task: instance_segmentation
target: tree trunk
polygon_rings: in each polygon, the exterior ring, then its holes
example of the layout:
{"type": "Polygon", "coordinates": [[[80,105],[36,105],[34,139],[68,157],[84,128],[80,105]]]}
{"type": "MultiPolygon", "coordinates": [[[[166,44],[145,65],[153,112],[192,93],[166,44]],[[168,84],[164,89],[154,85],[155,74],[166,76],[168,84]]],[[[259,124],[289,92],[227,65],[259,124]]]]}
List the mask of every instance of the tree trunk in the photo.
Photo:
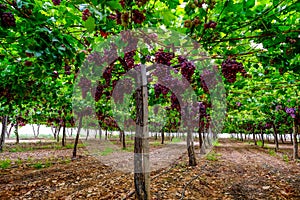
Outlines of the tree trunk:
{"type": "Polygon", "coordinates": [[[58,143],[59,141],[59,134],[61,129],[61,125],[59,125],[59,127],[56,137],[58,143]]]}
{"type": "Polygon", "coordinates": [[[279,146],[278,139],[277,131],[275,123],[272,123],[273,127],[274,138],[275,144],[275,151],[277,152],[279,150],[279,146]]]}
{"type": "Polygon", "coordinates": [[[261,127],[261,137],[262,143],[262,147],[264,147],[264,140],[263,131],[261,127]]]}
{"type": "Polygon", "coordinates": [[[101,141],[102,137],[102,130],[100,126],[99,133],[99,138],[101,141]]]}
{"type": "Polygon", "coordinates": [[[283,138],[283,134],[280,134],[280,139],[283,145],[285,143],[283,138]]]}
{"type": "Polygon", "coordinates": [[[105,132],[106,130],[105,135],[105,140],[109,139],[107,138],[108,136],[108,130],[106,128],[105,132]]]}
{"type": "Polygon", "coordinates": [[[164,135],[164,130],[162,128],[161,135],[161,144],[164,144],[164,139],[165,133],[164,135]]]}
{"type": "Polygon", "coordinates": [[[89,129],[87,129],[86,132],[86,139],[84,140],[87,140],[89,136],[89,129]]]}
{"type": "Polygon", "coordinates": [[[200,154],[204,152],[202,152],[203,150],[202,151],[203,144],[203,140],[201,132],[201,128],[199,126],[198,130],[198,134],[199,138],[198,137],[199,141],[199,148],[200,154]]]}
{"type": "Polygon", "coordinates": [[[142,85],[136,91],[136,96],[135,94],[136,102],[136,111],[137,109],[136,118],[136,135],[134,145],[134,181],[136,198],[139,200],[150,200],[150,176],[149,153],[149,143],[148,120],[148,101],[147,80],[145,67],[143,64],[141,67],[141,72],[142,76],[137,75],[137,85],[142,85]]]}
{"type": "Polygon", "coordinates": [[[156,131],[155,136],[155,140],[159,139],[158,138],[158,135],[156,131]]]}
{"type": "Polygon", "coordinates": [[[51,125],[51,129],[54,137],[54,140],[56,140],[57,129],[56,126],[52,126],[51,125]],[[53,132],[53,127],[54,127],[54,131],[53,132]]]}
{"type": "Polygon", "coordinates": [[[36,138],[36,134],[34,126],[34,124],[32,124],[33,134],[34,134],[34,138],[36,138]]]}
{"type": "Polygon", "coordinates": [[[76,158],[77,150],[77,146],[79,139],[80,132],[82,125],[82,120],[83,116],[80,116],[79,119],[79,123],[77,132],[74,145],[73,154],[72,158],[76,158]]]}
{"type": "Polygon", "coordinates": [[[63,131],[62,142],[62,146],[65,146],[66,144],[66,128],[65,123],[66,125],[65,120],[63,126],[63,131]]]}
{"type": "Polygon", "coordinates": [[[40,132],[40,124],[37,124],[37,138],[39,136],[40,132]]]}
{"type": "Polygon", "coordinates": [[[294,160],[299,159],[298,150],[297,134],[298,130],[297,131],[297,127],[294,120],[293,125],[293,158],[294,160]]]}
{"type": "Polygon", "coordinates": [[[291,132],[290,135],[290,140],[293,145],[293,132],[291,132]]]}
{"type": "Polygon", "coordinates": [[[244,141],[243,138],[241,131],[240,134],[241,141],[244,141]]]}
{"type": "Polygon", "coordinates": [[[126,139],[125,132],[123,131],[121,131],[122,139],[122,143],[123,149],[126,149],[126,139]]]}
{"type": "Polygon", "coordinates": [[[255,126],[253,124],[252,133],[253,131],[253,136],[254,144],[257,145],[255,134],[255,126]]]}
{"type": "Polygon", "coordinates": [[[7,116],[3,116],[2,119],[2,129],[0,141],[0,152],[4,151],[3,150],[3,149],[5,142],[5,135],[7,127],[7,121],[8,117],[7,116]]]}
{"type": "Polygon", "coordinates": [[[16,122],[15,127],[16,143],[17,144],[19,144],[19,139],[18,126],[18,122],[16,122]]]}
{"type": "Polygon", "coordinates": [[[196,160],[194,149],[193,138],[192,133],[188,128],[187,139],[187,146],[189,161],[189,166],[195,166],[197,165],[196,160]]]}
{"type": "Polygon", "coordinates": [[[119,141],[122,142],[123,136],[122,135],[122,131],[120,129],[119,134],[119,141]]]}
{"type": "MultiPolygon", "coordinates": [[[[7,138],[10,138],[12,127],[13,129],[14,124],[12,122],[9,130],[7,133],[7,138]]],[[[6,124],[6,126],[7,126],[7,125],[6,124]]]]}

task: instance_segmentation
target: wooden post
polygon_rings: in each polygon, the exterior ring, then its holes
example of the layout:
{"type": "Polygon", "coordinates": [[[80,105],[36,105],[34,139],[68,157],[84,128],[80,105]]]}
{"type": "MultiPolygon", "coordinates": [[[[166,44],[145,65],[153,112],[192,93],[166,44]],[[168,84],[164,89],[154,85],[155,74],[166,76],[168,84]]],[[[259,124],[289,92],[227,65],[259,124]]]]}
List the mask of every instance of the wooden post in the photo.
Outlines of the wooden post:
{"type": "Polygon", "coordinates": [[[136,133],[134,147],[134,180],[136,195],[137,199],[142,200],[150,200],[150,176],[149,153],[149,142],[148,137],[149,139],[148,124],[148,98],[147,83],[146,70],[143,64],[141,67],[141,76],[137,73],[137,85],[142,87],[138,88],[136,92],[136,133]]]}
{"type": "Polygon", "coordinates": [[[7,125],[7,121],[8,117],[7,116],[3,116],[2,119],[2,130],[0,140],[0,152],[4,151],[3,150],[4,145],[5,141],[5,136],[7,125]]]}
{"type": "Polygon", "coordinates": [[[293,159],[295,160],[299,158],[298,151],[297,135],[297,131],[298,133],[296,125],[295,120],[293,120],[293,159]]]}

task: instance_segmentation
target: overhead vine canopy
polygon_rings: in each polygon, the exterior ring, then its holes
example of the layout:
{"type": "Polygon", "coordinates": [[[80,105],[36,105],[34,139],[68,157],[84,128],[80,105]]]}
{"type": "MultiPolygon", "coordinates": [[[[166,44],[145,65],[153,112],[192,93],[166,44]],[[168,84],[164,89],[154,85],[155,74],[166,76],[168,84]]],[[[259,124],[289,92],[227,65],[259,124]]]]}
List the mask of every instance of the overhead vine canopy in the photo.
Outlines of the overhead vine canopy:
{"type": "MultiPolygon", "coordinates": [[[[268,110],[273,106],[281,105],[285,107],[294,108],[298,106],[300,62],[299,55],[299,0],[263,0],[259,1],[251,0],[224,0],[220,1],[208,0],[199,1],[167,0],[132,1],[120,0],[77,0],[73,1],[61,0],[2,0],[0,7],[1,19],[0,34],[1,38],[0,45],[1,92],[0,100],[2,113],[12,114],[17,107],[22,115],[26,115],[27,110],[34,107],[43,112],[46,118],[56,117],[57,111],[63,109],[65,114],[70,112],[72,90],[75,77],[84,59],[93,49],[93,42],[104,41],[113,35],[117,35],[123,30],[134,29],[142,27],[162,27],[186,34],[202,45],[218,65],[219,72],[223,74],[223,79],[226,84],[228,107],[228,115],[234,115],[242,110],[253,119],[267,119],[268,110]]],[[[208,97],[204,89],[197,89],[202,100],[208,97]]],[[[201,76],[196,71],[194,76],[201,76]]]]}

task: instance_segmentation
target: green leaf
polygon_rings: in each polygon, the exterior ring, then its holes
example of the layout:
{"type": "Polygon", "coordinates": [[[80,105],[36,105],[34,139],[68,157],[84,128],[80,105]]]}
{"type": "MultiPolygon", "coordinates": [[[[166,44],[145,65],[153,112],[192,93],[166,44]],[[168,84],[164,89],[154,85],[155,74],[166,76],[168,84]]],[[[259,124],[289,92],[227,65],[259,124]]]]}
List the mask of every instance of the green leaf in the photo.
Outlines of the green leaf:
{"type": "Polygon", "coordinates": [[[122,6],[120,5],[119,1],[109,1],[105,3],[113,10],[122,10],[122,6]]]}
{"type": "Polygon", "coordinates": [[[253,8],[251,7],[255,6],[255,0],[246,0],[248,1],[244,2],[245,3],[245,7],[249,8],[253,8]]]}
{"type": "Polygon", "coordinates": [[[95,28],[95,19],[92,17],[90,17],[85,21],[84,26],[86,29],[87,27],[88,32],[93,32],[95,28]]]}

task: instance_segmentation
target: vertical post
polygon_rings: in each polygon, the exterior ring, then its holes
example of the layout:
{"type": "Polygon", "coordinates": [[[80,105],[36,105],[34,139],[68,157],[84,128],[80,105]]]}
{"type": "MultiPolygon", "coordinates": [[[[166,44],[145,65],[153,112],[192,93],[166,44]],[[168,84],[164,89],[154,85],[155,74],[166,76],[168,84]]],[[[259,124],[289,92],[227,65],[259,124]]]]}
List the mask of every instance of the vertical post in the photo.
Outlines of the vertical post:
{"type": "Polygon", "coordinates": [[[148,124],[148,97],[147,84],[146,69],[144,65],[141,65],[141,75],[137,72],[137,84],[138,88],[136,92],[136,133],[134,147],[134,181],[137,199],[142,200],[150,200],[150,176],[149,153],[149,142],[148,137],[149,139],[148,124]]]}
{"type": "Polygon", "coordinates": [[[5,135],[7,126],[7,122],[8,116],[3,116],[2,119],[2,130],[0,140],[0,152],[4,151],[3,150],[4,145],[5,141],[5,135]]]}
{"type": "Polygon", "coordinates": [[[293,120],[293,158],[294,160],[299,159],[298,150],[297,134],[298,130],[297,132],[297,126],[295,122],[295,120],[293,120]]]}

